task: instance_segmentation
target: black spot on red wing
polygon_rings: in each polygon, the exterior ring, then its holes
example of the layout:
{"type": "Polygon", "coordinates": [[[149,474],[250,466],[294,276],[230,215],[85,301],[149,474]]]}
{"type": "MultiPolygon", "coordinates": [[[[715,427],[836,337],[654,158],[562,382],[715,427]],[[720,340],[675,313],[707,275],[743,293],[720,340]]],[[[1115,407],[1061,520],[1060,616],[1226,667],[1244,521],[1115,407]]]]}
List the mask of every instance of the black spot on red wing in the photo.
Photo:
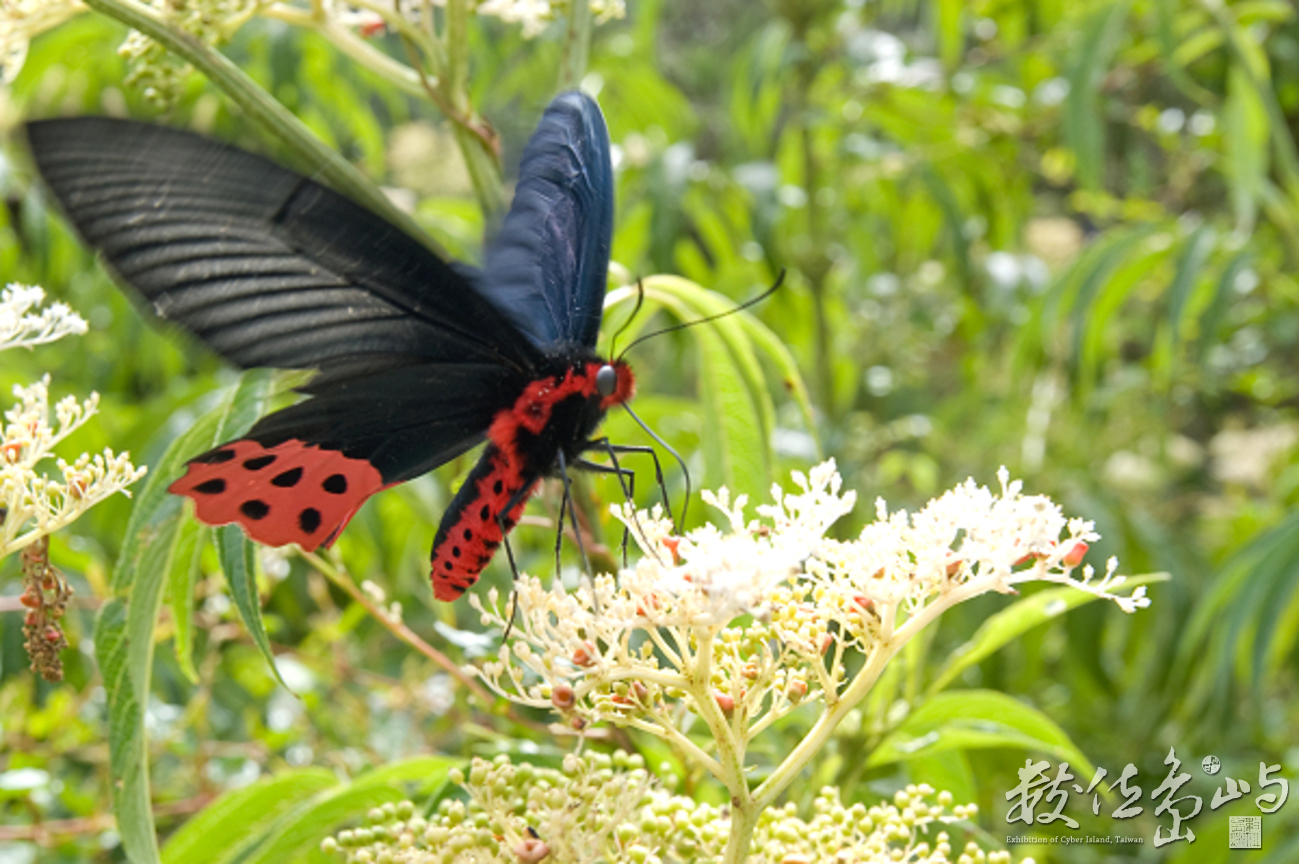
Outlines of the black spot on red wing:
{"type": "Polygon", "coordinates": [[[290,488],[296,485],[300,480],[303,474],[303,467],[297,467],[286,471],[276,476],[270,481],[272,485],[283,488],[290,488]]]}
{"type": "Polygon", "coordinates": [[[463,536],[466,541],[472,540],[473,534],[472,529],[466,528],[463,532],[463,536]]]}
{"type": "Polygon", "coordinates": [[[241,513],[252,520],[260,520],[266,517],[270,511],[269,505],[258,499],[251,499],[242,503],[239,508],[241,513]]]}
{"type": "Polygon", "coordinates": [[[206,495],[213,495],[223,493],[226,489],[226,480],[219,478],[213,478],[195,486],[193,491],[206,495]]]}
{"type": "Polygon", "coordinates": [[[489,506],[485,505],[481,508],[479,516],[482,521],[486,521],[490,516],[490,511],[489,506]]]}
{"type": "Polygon", "coordinates": [[[466,587],[458,584],[452,583],[450,586],[453,591],[458,595],[462,595],[465,591],[466,587]]]}
{"type": "Polygon", "coordinates": [[[499,479],[497,479],[494,484],[493,489],[494,493],[498,495],[502,493],[504,488],[503,481],[499,479]]]}
{"type": "Polygon", "coordinates": [[[490,562],[492,558],[492,555],[484,555],[480,556],[478,562],[480,566],[484,566],[490,562]]]}
{"type": "Polygon", "coordinates": [[[225,449],[218,449],[196,457],[190,461],[200,464],[220,464],[234,459],[236,454],[233,450],[225,449]]]}
{"type": "Polygon", "coordinates": [[[299,514],[299,525],[303,532],[309,535],[315,532],[319,528],[322,518],[320,512],[314,508],[306,508],[299,514]]]}
{"type": "Polygon", "coordinates": [[[452,548],[452,556],[456,558],[460,558],[462,553],[460,547],[457,546],[452,548]]]}
{"type": "Polygon", "coordinates": [[[275,454],[270,454],[246,460],[242,463],[244,468],[251,471],[257,471],[275,462],[277,458],[275,454]]]}
{"type": "Polygon", "coordinates": [[[453,568],[452,562],[448,561],[444,563],[444,567],[447,571],[451,571],[453,568]]]}
{"type": "Polygon", "coordinates": [[[347,478],[341,474],[334,474],[324,480],[321,487],[327,492],[337,495],[344,494],[348,488],[347,478]]]}

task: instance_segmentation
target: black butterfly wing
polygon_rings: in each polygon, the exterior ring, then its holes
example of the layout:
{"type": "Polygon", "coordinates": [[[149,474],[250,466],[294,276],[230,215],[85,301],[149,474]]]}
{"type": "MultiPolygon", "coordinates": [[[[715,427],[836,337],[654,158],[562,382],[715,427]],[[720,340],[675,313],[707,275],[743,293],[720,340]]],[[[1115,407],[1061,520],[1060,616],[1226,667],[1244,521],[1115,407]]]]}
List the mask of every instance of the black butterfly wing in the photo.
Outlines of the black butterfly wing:
{"type": "Polygon", "coordinates": [[[421,361],[487,362],[529,369],[537,356],[500,311],[473,288],[460,273],[392,225],[331,190],[259,156],[184,131],[108,118],[76,118],[33,122],[27,129],[36,165],[72,223],[123,281],[139,291],[159,317],[175,322],[240,367],[331,368],[336,376],[421,361]]]}
{"type": "Polygon", "coordinates": [[[544,350],[563,344],[595,345],[601,320],[611,245],[613,217],[613,182],[608,131],[598,105],[586,95],[574,92],[560,95],[549,105],[523,154],[514,200],[497,237],[487,250],[482,291],[502,309],[535,346],[544,350]]]}
{"type": "Polygon", "coordinates": [[[35,162],[71,222],[125,284],[133,286],[156,315],[184,328],[240,367],[265,366],[321,370],[304,389],[312,398],[262,419],[246,437],[199,456],[170,488],[195,500],[200,518],[211,524],[240,523],[254,539],[274,545],[295,542],[309,549],[331,541],[371,493],[422,473],[480,443],[495,412],[510,405],[541,357],[538,351],[464,275],[384,220],[320,185],[258,156],[188,133],[112,119],[80,118],[32,123],[27,129],[35,162]]]}

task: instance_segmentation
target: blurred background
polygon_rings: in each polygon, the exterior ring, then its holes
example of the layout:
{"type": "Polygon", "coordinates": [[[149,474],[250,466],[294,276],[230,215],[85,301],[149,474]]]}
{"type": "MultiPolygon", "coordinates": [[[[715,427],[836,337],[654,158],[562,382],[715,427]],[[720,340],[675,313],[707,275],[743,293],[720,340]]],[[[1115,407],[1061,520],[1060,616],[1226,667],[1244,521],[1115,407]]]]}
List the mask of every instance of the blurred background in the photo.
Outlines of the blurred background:
{"type": "MultiPolygon", "coordinates": [[[[1123,573],[1167,572],[1149,608],[1129,616],[1107,603],[1087,605],[1033,630],[969,670],[951,686],[1000,690],[1046,713],[1112,782],[1132,762],[1147,793],[1143,815],[1120,823],[1079,795],[1066,808],[1088,834],[1144,836],[1144,845],[1031,849],[1038,861],[1299,861],[1299,805],[1264,818],[1264,849],[1227,855],[1227,816],[1259,814],[1251,799],[1210,812],[1209,800],[1227,775],[1257,787],[1259,762],[1299,771],[1299,166],[1299,14],[1290,0],[712,0],[628,0],[624,15],[595,25],[582,86],[597,96],[609,120],[617,170],[615,260],[626,280],[674,273],[739,302],[785,276],[785,287],[752,311],[789,350],[802,380],[755,347],[767,381],[733,388],[689,331],[649,342],[629,356],[640,380],[637,410],[688,459],[696,486],[726,484],[761,497],[770,483],[831,455],[861,503],[839,534],[856,533],[877,497],[912,509],[967,477],[991,484],[1000,465],[1103,533],[1087,560],[1119,556],[1123,573]],[[1203,801],[1194,843],[1153,849],[1155,799],[1172,747],[1203,801]],[[1223,765],[1213,778],[1198,767],[1210,755],[1223,765]],[[811,419],[796,398],[806,384],[811,419]]],[[[194,681],[179,667],[164,612],[146,721],[159,827],[164,834],[217,793],[291,766],[321,765],[352,774],[416,752],[560,754],[567,745],[473,710],[455,681],[402,643],[295,556],[262,555],[266,629],[294,696],[279,687],[245,631],[210,552],[196,586],[194,681]]],[[[6,11],[7,87],[0,91],[0,278],[41,285],[89,319],[89,335],[2,358],[0,390],[51,374],[54,395],[101,393],[103,414],[67,444],[69,453],[111,446],[150,464],[237,378],[217,357],[151,327],[107,278],[37,190],[20,127],[26,118],[108,113],[193,128],[310,171],[199,75],[120,48],[128,30],[107,17],[53,2],[67,20],[53,28],[6,11]]],[[[53,538],[51,557],[77,588],[63,685],[35,679],[23,651],[15,555],[0,566],[0,863],[124,860],[111,820],[104,691],[89,639],[132,505],[119,497],[53,538]]],[[[232,20],[220,49],[332,147],[389,190],[453,256],[476,262],[490,225],[455,131],[429,100],[352,60],[325,34],[251,4],[206,4],[232,20]]],[[[1031,749],[976,746],[872,766],[867,757],[925,690],[943,659],[1009,600],[988,596],[951,612],[842,733],[792,800],[803,805],[827,782],[868,803],[921,780],[979,804],[990,840],[1037,830],[1006,823],[1006,796],[1031,749]]],[[[338,544],[348,570],[402,604],[408,625],[460,661],[494,650],[468,605],[433,604],[426,575],[430,543],[450,491],[472,464],[467,458],[371,501],[338,544]]],[[[529,26],[480,14],[469,29],[467,99],[500,135],[506,189],[523,143],[563,79],[564,22],[529,26]]],[[[515,532],[524,570],[550,572],[554,493],[531,506],[536,524],[515,532]]],[[[362,21],[350,29],[368,48],[405,60],[396,36],[362,21]]],[[[619,497],[615,487],[593,482],[583,491],[592,515],[619,497]]],[[[647,443],[633,424],[614,416],[606,427],[614,441],[647,443]]],[[[802,729],[796,715],[766,738],[781,753],[802,729]]],[[[719,793],[696,777],[673,779],[704,800],[719,793]]],[[[484,581],[505,589],[510,571],[497,560],[484,581]]],[[[625,317],[629,303],[609,312],[604,340],[625,317]]],[[[670,491],[682,492],[679,468],[668,464],[670,491]]]]}

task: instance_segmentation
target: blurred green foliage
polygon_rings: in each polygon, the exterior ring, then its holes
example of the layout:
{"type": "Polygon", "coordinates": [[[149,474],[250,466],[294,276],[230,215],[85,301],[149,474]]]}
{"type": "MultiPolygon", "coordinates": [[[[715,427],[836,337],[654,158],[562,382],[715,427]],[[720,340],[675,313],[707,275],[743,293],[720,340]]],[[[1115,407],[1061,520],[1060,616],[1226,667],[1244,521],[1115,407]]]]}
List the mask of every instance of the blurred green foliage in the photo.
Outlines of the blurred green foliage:
{"type": "MultiPolygon", "coordinates": [[[[708,365],[730,349],[680,332],[637,347],[638,412],[686,457],[695,478],[753,489],[828,454],[863,498],[914,506],[969,475],[989,483],[999,465],[1096,523],[1105,538],[1088,560],[1118,555],[1126,572],[1170,571],[1149,609],[1127,617],[1108,604],[1084,604],[941,680],[996,715],[1008,698],[1041,710],[1089,760],[1116,776],[1129,761],[1152,791],[1174,746],[1206,808],[1191,824],[1200,841],[1153,850],[1154,802],[1132,823],[1070,803],[1085,832],[1147,837],[1143,846],[1032,848],[1038,861],[1207,860],[1225,850],[1226,816],[1257,811],[1206,806],[1218,783],[1192,767],[1214,753],[1228,776],[1256,781],[1259,761],[1299,770],[1296,644],[1299,620],[1299,16],[1291,2],[1173,0],[768,0],[632,0],[627,19],[596,27],[585,86],[598,91],[618,154],[616,261],[633,277],[673,273],[740,301],[787,272],[786,285],[753,313],[784,344],[809,385],[816,416],[810,429],[796,400],[749,380],[729,394],[709,386],[708,365]],[[760,474],[729,472],[716,445],[721,407],[746,399],[759,423],[760,474]]],[[[277,684],[221,577],[216,549],[198,543],[194,566],[168,570],[173,597],[159,619],[150,693],[139,694],[159,830],[165,836],[219,792],[273,774],[305,802],[344,792],[337,780],[431,750],[456,756],[510,751],[553,761],[570,743],[536,731],[547,718],[492,715],[299,558],[262,555],[262,617],[287,690],[277,684]]],[[[172,441],[230,395],[235,376],[204,349],[150,328],[55,216],[34,185],[17,124],[24,117],[108,112],[188,126],[283,159],[286,152],[196,75],[185,79],[176,104],[161,112],[126,85],[122,26],[87,13],[38,38],[0,106],[8,143],[0,169],[0,270],[6,280],[41,284],[92,322],[89,336],[4,359],[0,388],[52,373],[56,394],[100,391],[103,414],[69,444],[78,452],[112,445],[155,467],[172,441]]],[[[111,818],[105,684],[92,658],[92,617],[106,599],[133,502],[109,501],[53,541],[52,559],[78,587],[65,684],[45,685],[27,672],[16,605],[0,613],[0,825],[2,862],[124,860],[111,818]]],[[[429,105],[352,63],[314,33],[254,21],[222,50],[321,138],[377,181],[410,189],[417,219],[452,254],[475,261],[486,225],[449,129],[429,105]]],[[[997,746],[898,751],[898,729],[932,729],[951,688],[908,719],[948,659],[1007,601],[988,597],[959,608],[906,652],[793,797],[806,805],[824,782],[842,785],[844,800],[873,800],[914,778],[979,802],[991,835],[1011,834],[1004,817],[1023,751],[997,746]]],[[[434,527],[467,459],[368,503],[338,544],[347,570],[403,604],[407,625],[461,661],[492,649],[466,605],[433,604],[425,570],[434,527]]],[[[526,41],[515,28],[484,18],[470,28],[471,103],[500,132],[507,175],[557,80],[563,26],[526,41]]],[[[1294,861],[1299,810],[1292,804],[1266,820],[1264,852],[1232,861],[1294,861]]],[[[516,531],[522,569],[553,567],[548,528],[516,531]]],[[[583,494],[595,520],[618,489],[595,477],[583,494]]],[[[680,770],[661,744],[613,733],[613,739],[680,770]]],[[[643,432],[618,415],[606,424],[612,440],[642,444],[643,432]]],[[[800,736],[797,716],[767,739],[774,754],[800,736]]],[[[759,344],[767,380],[800,386],[759,344]]],[[[674,779],[703,799],[717,793],[685,774],[674,779]]],[[[553,523],[553,490],[529,511],[553,523]]],[[[497,561],[484,581],[505,589],[510,573],[497,561]]],[[[0,580],[12,600],[16,562],[2,562],[0,580]]],[[[627,302],[611,309],[606,334],[626,318],[627,302]]],[[[381,48],[402,57],[394,36],[376,36],[381,48]]],[[[680,495],[681,473],[669,465],[669,490],[680,495]]]]}

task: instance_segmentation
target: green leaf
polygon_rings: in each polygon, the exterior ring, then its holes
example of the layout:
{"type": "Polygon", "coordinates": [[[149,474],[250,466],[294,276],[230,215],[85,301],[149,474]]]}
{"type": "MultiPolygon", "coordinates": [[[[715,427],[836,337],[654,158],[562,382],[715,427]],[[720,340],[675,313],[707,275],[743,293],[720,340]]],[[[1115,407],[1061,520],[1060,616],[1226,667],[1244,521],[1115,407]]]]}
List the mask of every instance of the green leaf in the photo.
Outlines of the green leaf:
{"type": "MultiPolygon", "coordinates": [[[[966,669],[984,659],[1032,628],[1045,623],[1072,609],[1100,599],[1096,595],[1074,588],[1063,586],[1040,591],[1016,602],[985,620],[970,640],[954,649],[928,689],[930,696],[944,689],[966,669]]],[[[1128,578],[1122,587],[1131,588],[1168,580],[1168,574],[1147,574],[1128,578]]]]}
{"type": "Polygon", "coordinates": [[[964,0],[939,0],[937,26],[940,54],[945,69],[950,71],[957,68],[963,56],[965,42],[964,25],[964,0]]]}
{"type": "Polygon", "coordinates": [[[198,675],[193,664],[193,592],[198,579],[201,557],[210,532],[207,526],[193,519],[181,519],[178,528],[178,534],[168,578],[169,605],[175,630],[174,645],[177,660],[181,671],[193,683],[197,683],[198,675]]]}
{"type": "Polygon", "coordinates": [[[260,780],[246,787],[226,793],[185,823],[169,839],[162,851],[162,864],[225,864],[236,861],[264,838],[273,824],[301,802],[340,784],[332,772],[325,769],[313,768],[287,772],[260,780]]]}
{"type": "Polygon", "coordinates": [[[237,525],[224,525],[215,530],[218,557],[236,606],[247,629],[277,680],[288,689],[279,672],[264,626],[257,584],[253,545],[237,525]]]}
{"type": "Polygon", "coordinates": [[[1067,77],[1070,85],[1064,112],[1064,134],[1076,156],[1078,181],[1086,189],[1099,189],[1103,186],[1106,142],[1104,133],[1106,122],[1101,106],[1101,87],[1108,72],[1112,56],[1124,34],[1124,26],[1129,12],[1130,0],[1119,0],[1095,11],[1084,24],[1081,40],[1071,62],[1067,77]]]}
{"type": "Polygon", "coordinates": [[[1151,363],[1160,381],[1167,381],[1177,357],[1177,349],[1185,335],[1187,320],[1209,299],[1196,288],[1211,288],[1213,284],[1201,279],[1205,264],[1215,245],[1215,233],[1209,225],[1201,225],[1186,241],[1178,258],[1174,275],[1169,291],[1166,326],[1160,338],[1151,363]]]}
{"type": "Polygon", "coordinates": [[[242,860],[242,864],[290,864],[303,858],[318,847],[322,839],[344,824],[364,815],[369,809],[389,802],[396,803],[409,797],[404,784],[418,781],[422,790],[429,790],[444,783],[451,769],[464,764],[464,760],[438,756],[416,758],[389,765],[365,775],[346,787],[326,790],[299,804],[277,821],[265,839],[252,854],[242,860]]]}
{"type": "MultiPolygon", "coordinates": [[[[771,432],[774,427],[774,405],[748,332],[729,315],[690,330],[699,348],[701,360],[699,390],[707,417],[714,418],[720,433],[703,437],[708,468],[704,484],[711,486],[726,485],[733,493],[760,494],[770,483],[774,455],[771,432]]],[[[695,321],[734,310],[734,303],[693,283],[676,277],[658,276],[644,280],[646,296],[672,311],[681,321],[695,321]]]]}
{"type": "Polygon", "coordinates": [[[1094,767],[1062,729],[1036,708],[997,691],[969,690],[939,694],[922,702],[872,753],[868,760],[869,768],[906,761],[916,756],[930,757],[945,752],[990,748],[1010,748],[1041,751],[1067,762],[1087,776],[1094,774],[1094,767]]]}
{"type": "Polygon", "coordinates": [[[270,372],[247,372],[227,400],[174,441],[151,471],[128,520],[126,537],[109,585],[114,596],[100,609],[95,628],[96,656],[104,677],[109,719],[110,768],[113,781],[114,805],[125,851],[132,862],[157,862],[158,854],[149,789],[147,745],[142,704],[147,701],[151,680],[155,628],[162,601],[164,582],[172,578],[186,523],[177,499],[166,491],[169,484],[180,472],[185,460],[223,440],[226,435],[245,431],[261,411],[269,388],[270,372]]]}
{"type": "Polygon", "coordinates": [[[1147,230],[1139,230],[1120,237],[1103,255],[1080,288],[1071,319],[1075,337],[1074,356],[1080,381],[1087,385],[1096,380],[1107,357],[1105,341],[1113,338],[1117,328],[1111,323],[1144,280],[1170,253],[1168,248],[1153,248],[1146,241],[1152,234],[1147,230]]]}
{"type": "Polygon", "coordinates": [[[1268,180],[1270,127],[1266,107],[1257,89],[1252,85],[1250,71],[1239,61],[1229,69],[1226,100],[1223,111],[1223,132],[1225,155],[1223,169],[1231,178],[1229,189],[1238,231],[1248,234],[1255,224],[1258,205],[1268,180]]]}

